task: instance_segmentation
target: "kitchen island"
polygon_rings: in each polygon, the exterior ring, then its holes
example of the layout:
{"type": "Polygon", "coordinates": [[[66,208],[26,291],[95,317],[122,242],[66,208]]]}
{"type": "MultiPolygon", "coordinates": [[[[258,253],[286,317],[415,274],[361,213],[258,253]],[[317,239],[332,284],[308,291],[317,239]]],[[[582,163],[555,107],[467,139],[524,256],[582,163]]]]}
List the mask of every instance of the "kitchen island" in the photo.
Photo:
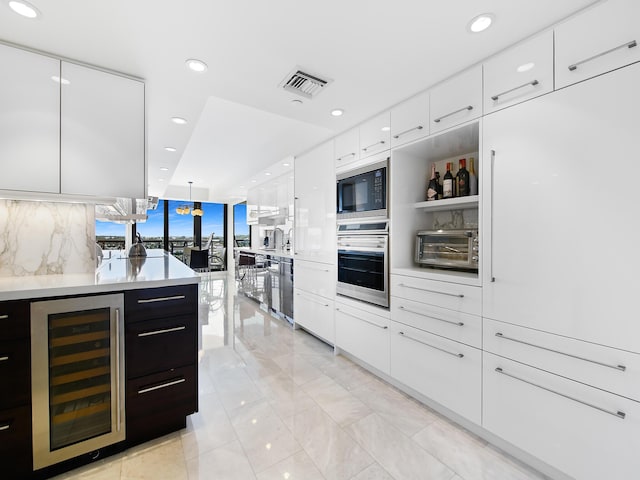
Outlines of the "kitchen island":
{"type": "Polygon", "coordinates": [[[162,250],[147,250],[147,257],[128,258],[119,252],[107,252],[94,274],[77,274],[0,278],[0,382],[9,387],[0,391],[0,461],[9,466],[9,478],[46,478],[137,444],[185,427],[186,417],[198,410],[198,275],[177,259],[162,250]]]}

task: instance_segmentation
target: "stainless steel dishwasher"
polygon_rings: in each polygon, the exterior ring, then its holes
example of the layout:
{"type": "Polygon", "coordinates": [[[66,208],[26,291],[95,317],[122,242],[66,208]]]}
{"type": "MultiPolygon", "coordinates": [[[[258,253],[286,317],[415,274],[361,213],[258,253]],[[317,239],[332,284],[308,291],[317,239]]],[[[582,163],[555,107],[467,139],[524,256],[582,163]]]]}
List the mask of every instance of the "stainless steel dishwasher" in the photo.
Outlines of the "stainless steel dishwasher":
{"type": "Polygon", "coordinates": [[[293,258],[281,257],[280,260],[280,281],[279,285],[280,289],[280,298],[281,312],[289,322],[293,322],[293,258]]]}
{"type": "Polygon", "coordinates": [[[270,256],[266,262],[265,289],[264,301],[270,309],[273,309],[276,313],[281,311],[280,271],[281,259],[276,256],[270,256]]]}

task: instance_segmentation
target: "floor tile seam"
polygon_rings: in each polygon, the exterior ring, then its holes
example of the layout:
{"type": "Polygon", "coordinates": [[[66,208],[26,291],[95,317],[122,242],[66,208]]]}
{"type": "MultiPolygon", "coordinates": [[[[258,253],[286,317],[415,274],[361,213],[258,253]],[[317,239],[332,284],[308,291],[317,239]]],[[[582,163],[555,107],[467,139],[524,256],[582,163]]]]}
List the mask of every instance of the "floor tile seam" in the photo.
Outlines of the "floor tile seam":
{"type": "Polygon", "coordinates": [[[253,480],[258,479],[254,468],[248,456],[244,446],[242,442],[239,438],[234,427],[234,433],[236,436],[236,440],[227,443],[211,451],[213,451],[225,447],[232,444],[232,443],[237,442],[247,463],[253,474],[253,480]]]}

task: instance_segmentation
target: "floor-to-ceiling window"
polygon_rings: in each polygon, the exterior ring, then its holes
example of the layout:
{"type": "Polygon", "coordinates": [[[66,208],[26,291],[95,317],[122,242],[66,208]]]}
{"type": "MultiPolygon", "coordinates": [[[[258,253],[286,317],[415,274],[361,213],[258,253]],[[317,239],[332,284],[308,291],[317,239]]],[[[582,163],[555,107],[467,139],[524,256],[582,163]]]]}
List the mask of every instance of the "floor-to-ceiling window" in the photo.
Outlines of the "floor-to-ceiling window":
{"type": "Polygon", "coordinates": [[[147,213],[148,217],[146,222],[136,224],[136,232],[139,233],[145,244],[146,248],[160,249],[164,248],[164,238],[165,234],[164,229],[164,213],[165,215],[164,201],[160,200],[155,210],[148,210],[147,213]]]}
{"type": "Polygon", "coordinates": [[[246,203],[234,204],[234,245],[240,247],[249,247],[251,243],[250,234],[250,227],[246,221],[246,203]]]}

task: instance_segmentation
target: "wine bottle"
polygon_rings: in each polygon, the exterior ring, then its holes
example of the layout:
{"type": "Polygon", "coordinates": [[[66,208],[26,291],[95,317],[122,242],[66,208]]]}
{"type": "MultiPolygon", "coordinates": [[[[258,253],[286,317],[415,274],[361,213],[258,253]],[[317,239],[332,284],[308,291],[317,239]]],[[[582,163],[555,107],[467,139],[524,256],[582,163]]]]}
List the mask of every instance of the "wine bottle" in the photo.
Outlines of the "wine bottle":
{"type": "Polygon", "coordinates": [[[440,172],[438,171],[436,171],[436,182],[438,194],[438,199],[442,199],[443,197],[443,188],[441,180],[440,172]]]}
{"type": "Polygon", "coordinates": [[[451,163],[446,163],[446,172],[444,176],[443,187],[443,198],[452,198],[454,195],[454,178],[451,172],[451,163]]]}
{"type": "Polygon", "coordinates": [[[435,164],[432,164],[430,178],[427,189],[427,201],[433,201],[438,199],[438,188],[437,181],[436,177],[435,164]]]}
{"type": "Polygon", "coordinates": [[[456,175],[456,183],[458,188],[456,194],[458,197],[467,196],[469,195],[469,173],[466,169],[466,158],[459,159],[459,169],[456,175]]]}
{"type": "Polygon", "coordinates": [[[469,172],[469,195],[478,195],[478,178],[475,171],[474,164],[474,158],[470,156],[469,163],[470,161],[469,172]]]}

